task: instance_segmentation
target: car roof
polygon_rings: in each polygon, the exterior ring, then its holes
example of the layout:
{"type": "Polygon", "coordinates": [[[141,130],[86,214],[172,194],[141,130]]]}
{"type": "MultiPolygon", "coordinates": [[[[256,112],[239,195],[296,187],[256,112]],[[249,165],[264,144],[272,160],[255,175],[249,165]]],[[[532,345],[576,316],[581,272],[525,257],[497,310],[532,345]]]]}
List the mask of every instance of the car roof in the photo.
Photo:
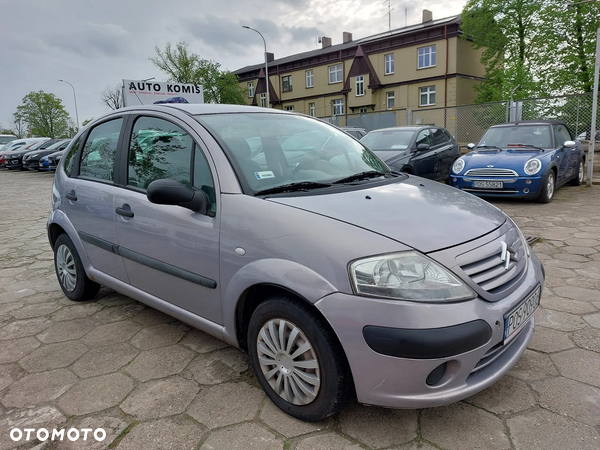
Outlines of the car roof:
{"type": "Polygon", "coordinates": [[[530,120],[511,122],[495,125],[489,128],[504,127],[516,126],[523,125],[554,125],[561,124],[567,126],[567,123],[564,121],[552,119],[540,119],[536,120],[530,120]]]}
{"type": "Polygon", "coordinates": [[[443,128],[438,126],[432,125],[419,125],[417,126],[406,126],[392,127],[373,130],[369,133],[377,132],[390,131],[418,131],[423,129],[436,128],[443,128]]]}
{"type": "Polygon", "coordinates": [[[128,107],[119,109],[119,111],[138,110],[164,111],[166,107],[181,110],[191,115],[226,113],[269,113],[290,114],[290,112],[283,111],[271,108],[243,105],[215,104],[198,104],[168,103],[163,104],[141,105],[128,107]]]}

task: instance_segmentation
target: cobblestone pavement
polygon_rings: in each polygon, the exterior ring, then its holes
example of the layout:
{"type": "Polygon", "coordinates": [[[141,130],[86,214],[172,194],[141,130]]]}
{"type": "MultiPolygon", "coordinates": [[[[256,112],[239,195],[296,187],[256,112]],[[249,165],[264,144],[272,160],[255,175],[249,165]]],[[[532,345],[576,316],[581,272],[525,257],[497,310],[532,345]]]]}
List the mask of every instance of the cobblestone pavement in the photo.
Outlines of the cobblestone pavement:
{"type": "Polygon", "coordinates": [[[0,171],[0,444],[0,448],[73,449],[85,448],[150,449],[396,449],[600,449],[600,186],[560,188],[551,204],[495,202],[519,223],[526,235],[542,237],[533,247],[545,265],[547,277],[533,341],[517,365],[493,387],[464,401],[446,407],[418,410],[393,410],[350,404],[339,414],[317,424],[302,423],[283,414],[262,393],[250,371],[244,353],[140,303],[103,288],[96,301],[78,304],[65,299],[55,278],[45,225],[50,207],[52,174],[0,171]],[[12,429],[104,429],[107,435],[103,443],[88,437],[87,441],[40,441],[33,438],[13,443],[9,436],[12,429]]]}

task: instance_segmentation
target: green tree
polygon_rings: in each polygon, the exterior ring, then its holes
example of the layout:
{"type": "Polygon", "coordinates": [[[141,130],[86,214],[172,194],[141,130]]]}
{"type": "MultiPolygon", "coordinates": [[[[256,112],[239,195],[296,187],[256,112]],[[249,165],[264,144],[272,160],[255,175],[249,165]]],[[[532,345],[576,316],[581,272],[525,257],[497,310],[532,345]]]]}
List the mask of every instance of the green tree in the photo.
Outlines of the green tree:
{"type": "Polygon", "coordinates": [[[540,79],[533,75],[539,66],[540,54],[542,42],[542,20],[540,11],[546,0],[469,0],[462,12],[462,22],[463,38],[472,40],[474,47],[483,49],[481,61],[486,71],[486,80],[476,87],[478,93],[477,102],[486,102],[525,98],[544,94],[543,85],[540,79]]]}
{"type": "Polygon", "coordinates": [[[52,138],[67,136],[69,135],[69,116],[62,104],[62,101],[53,94],[40,91],[36,92],[31,92],[24,97],[22,105],[18,106],[15,114],[22,121],[27,123],[30,135],[35,136],[46,136],[52,138]]]}
{"type": "Polygon", "coordinates": [[[18,111],[14,113],[11,122],[11,126],[14,131],[15,136],[20,139],[27,137],[27,124],[21,113],[18,111]]]}
{"type": "Polygon", "coordinates": [[[198,55],[189,51],[187,42],[179,42],[174,47],[168,42],[163,50],[155,46],[156,56],[150,58],[154,65],[169,76],[169,81],[203,85],[204,99],[205,103],[239,104],[245,104],[244,92],[238,81],[237,76],[229,71],[220,70],[220,64],[214,61],[203,59],[198,55]]]}

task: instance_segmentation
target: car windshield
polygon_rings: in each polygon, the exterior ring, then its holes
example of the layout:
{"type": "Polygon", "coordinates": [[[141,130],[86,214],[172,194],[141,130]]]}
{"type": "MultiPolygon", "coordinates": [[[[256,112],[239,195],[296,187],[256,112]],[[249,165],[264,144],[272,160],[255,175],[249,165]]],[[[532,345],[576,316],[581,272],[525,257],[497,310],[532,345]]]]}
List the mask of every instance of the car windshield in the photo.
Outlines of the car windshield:
{"type": "Polygon", "coordinates": [[[373,173],[373,177],[391,175],[386,165],[360,143],[339,129],[314,119],[298,115],[263,113],[247,113],[243,114],[219,114],[194,116],[203,125],[220,141],[239,175],[245,180],[246,187],[253,193],[290,185],[301,186],[306,189],[323,187],[329,184],[358,174],[373,173]]]}
{"type": "Polygon", "coordinates": [[[414,135],[414,131],[406,130],[383,130],[379,131],[373,131],[364,136],[360,141],[369,148],[378,151],[389,151],[404,150],[408,148],[414,135]]]}
{"type": "Polygon", "coordinates": [[[550,126],[546,125],[519,125],[515,126],[506,126],[491,128],[486,132],[479,142],[478,146],[506,147],[512,145],[519,144],[543,148],[552,148],[552,143],[550,126]]]}

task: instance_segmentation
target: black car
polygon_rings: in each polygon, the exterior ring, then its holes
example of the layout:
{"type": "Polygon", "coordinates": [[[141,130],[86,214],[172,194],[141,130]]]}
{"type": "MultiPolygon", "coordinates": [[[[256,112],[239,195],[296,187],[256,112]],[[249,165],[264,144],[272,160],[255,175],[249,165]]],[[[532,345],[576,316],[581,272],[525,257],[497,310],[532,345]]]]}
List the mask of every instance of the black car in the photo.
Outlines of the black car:
{"type": "Polygon", "coordinates": [[[30,170],[41,170],[40,161],[42,157],[52,154],[60,150],[66,149],[70,142],[70,139],[64,139],[58,141],[44,149],[40,148],[29,152],[23,155],[22,164],[23,168],[26,168],[30,170]]]}
{"type": "Polygon", "coordinates": [[[411,126],[407,127],[397,127],[375,130],[370,132],[360,140],[366,146],[373,151],[389,166],[394,170],[413,174],[438,181],[445,181],[449,179],[450,169],[453,163],[460,155],[460,148],[448,131],[444,128],[433,126],[411,126]]]}
{"type": "Polygon", "coordinates": [[[42,142],[34,147],[29,148],[21,150],[13,151],[5,155],[6,167],[11,170],[20,169],[24,169],[23,164],[23,159],[24,155],[30,152],[40,151],[48,148],[58,142],[62,141],[62,139],[49,139],[49,140],[42,142]]]}

